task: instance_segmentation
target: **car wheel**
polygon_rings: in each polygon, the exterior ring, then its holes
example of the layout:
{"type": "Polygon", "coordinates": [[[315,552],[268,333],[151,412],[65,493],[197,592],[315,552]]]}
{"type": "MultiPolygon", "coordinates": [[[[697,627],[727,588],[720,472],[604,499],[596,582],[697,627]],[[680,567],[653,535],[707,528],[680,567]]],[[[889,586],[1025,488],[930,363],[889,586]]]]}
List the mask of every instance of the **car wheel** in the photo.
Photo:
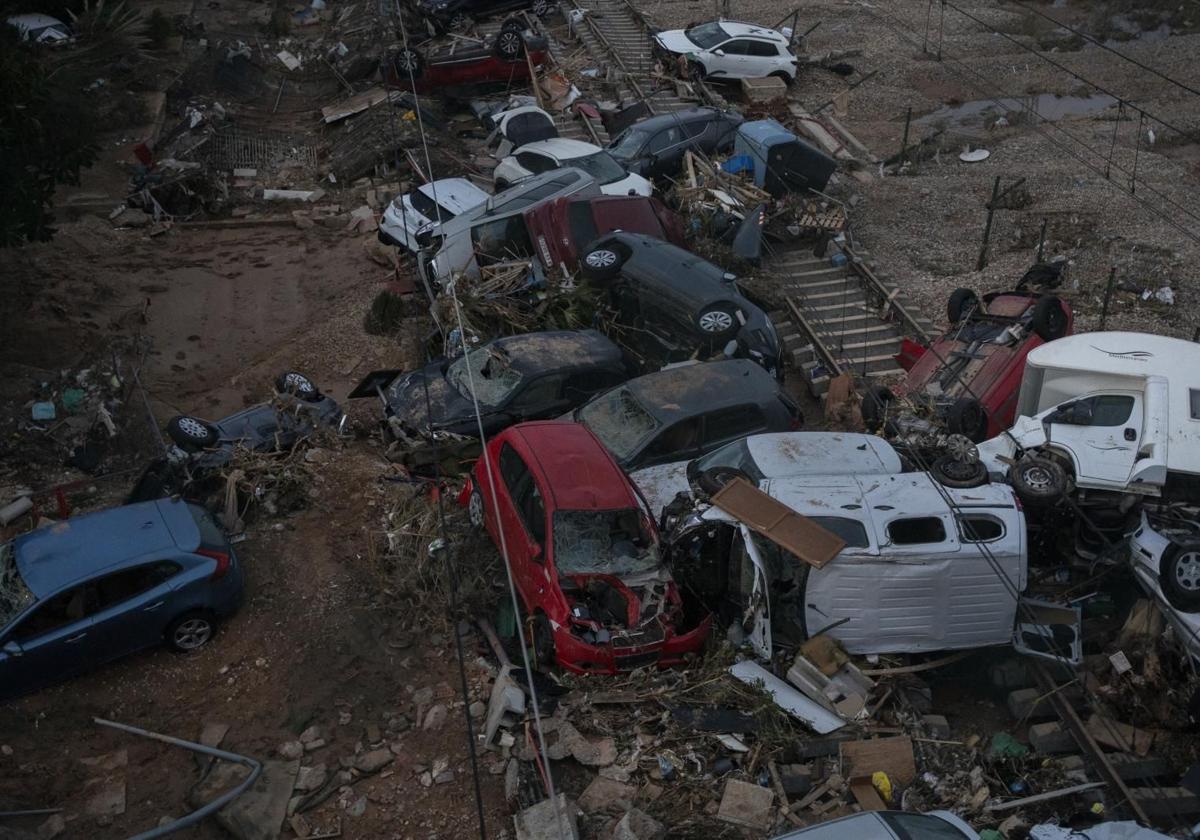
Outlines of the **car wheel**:
{"type": "Polygon", "coordinates": [[[449,21],[448,26],[449,29],[456,32],[463,32],[470,28],[472,24],[472,18],[464,12],[460,11],[454,14],[449,21]]]}
{"type": "Polygon", "coordinates": [[[297,372],[289,371],[279,375],[274,383],[277,393],[295,396],[303,400],[311,402],[320,400],[322,396],[315,384],[306,376],[297,372]]]}
{"type": "Polygon", "coordinates": [[[988,475],[985,465],[978,461],[963,461],[951,455],[944,455],[935,460],[930,469],[930,473],[938,482],[947,487],[959,489],[964,489],[977,487],[987,483],[988,475]]]}
{"type": "Polygon", "coordinates": [[[1031,330],[1044,341],[1048,342],[1060,338],[1067,333],[1068,319],[1059,298],[1051,296],[1039,299],[1033,309],[1030,325],[1031,330]]]}
{"type": "Polygon", "coordinates": [[[168,435],[177,445],[186,450],[190,450],[210,447],[216,443],[219,436],[217,430],[210,424],[198,418],[188,415],[179,415],[168,421],[167,428],[168,435]]]}
{"type": "Polygon", "coordinates": [[[947,415],[947,428],[951,433],[963,435],[973,442],[978,443],[986,439],[988,423],[987,412],[979,401],[971,397],[960,397],[951,405],[947,415]]]}
{"type": "Polygon", "coordinates": [[[621,249],[615,246],[605,246],[594,249],[586,254],[581,264],[584,276],[588,280],[601,282],[611,280],[619,275],[626,256],[621,249]]]}
{"type": "Polygon", "coordinates": [[[423,61],[421,55],[416,51],[408,47],[404,47],[396,53],[392,63],[397,76],[402,80],[409,79],[415,80],[421,77],[423,70],[423,61]]]}
{"type": "Polygon", "coordinates": [[[696,316],[696,325],[705,336],[714,339],[721,339],[732,335],[738,331],[740,324],[737,316],[738,310],[734,305],[726,303],[719,303],[708,306],[696,316]]]}
{"type": "Polygon", "coordinates": [[[973,290],[962,288],[957,288],[950,295],[947,306],[947,315],[950,325],[956,325],[968,317],[979,308],[980,304],[979,298],[973,290]]]}
{"type": "Polygon", "coordinates": [[[485,529],[486,525],[486,517],[484,503],[480,492],[477,488],[473,489],[468,501],[468,515],[471,525],[475,528],[481,530],[485,529]]]}
{"type": "Polygon", "coordinates": [[[531,7],[535,15],[539,17],[544,17],[552,12],[553,7],[549,0],[534,0],[531,7]]]}
{"type": "Polygon", "coordinates": [[[168,627],[165,635],[167,643],[172,650],[182,653],[187,653],[200,649],[210,641],[215,631],[215,625],[209,616],[200,612],[191,612],[176,618],[168,627]]]}
{"type": "Polygon", "coordinates": [[[750,476],[745,472],[735,467],[727,466],[718,466],[700,472],[697,478],[697,483],[702,491],[710,496],[714,495],[719,492],[730,482],[737,478],[753,482],[750,476]]]}
{"type": "Polygon", "coordinates": [[[875,385],[870,387],[862,399],[860,409],[864,424],[867,430],[873,433],[877,433],[884,428],[889,404],[895,400],[895,394],[888,387],[881,385],[875,385]]]}
{"type": "Polygon", "coordinates": [[[771,77],[779,78],[787,85],[793,84],[795,77],[790,75],[783,71],[777,71],[770,74],[771,77]]]}
{"type": "Polygon", "coordinates": [[[707,77],[707,72],[704,66],[699,62],[693,60],[688,62],[689,77],[703,82],[707,77]]]}
{"type": "Polygon", "coordinates": [[[524,52],[525,44],[522,31],[511,28],[502,28],[495,38],[495,50],[497,57],[504,61],[512,62],[520,59],[524,52]]]}
{"type": "Polygon", "coordinates": [[[1164,552],[1160,565],[1160,581],[1165,595],[1172,606],[1178,609],[1190,612],[1200,611],[1200,544],[1179,545],[1174,543],[1164,552]]]}
{"type": "Polygon", "coordinates": [[[1047,458],[1036,456],[1025,456],[1009,469],[1009,480],[1016,493],[1023,503],[1031,507],[1046,507],[1054,504],[1067,492],[1067,478],[1065,470],[1056,462],[1047,458]]]}
{"type": "Polygon", "coordinates": [[[550,670],[555,665],[556,659],[555,648],[552,629],[549,620],[544,613],[538,612],[532,617],[531,642],[533,647],[534,661],[538,668],[544,670],[550,670]]]}

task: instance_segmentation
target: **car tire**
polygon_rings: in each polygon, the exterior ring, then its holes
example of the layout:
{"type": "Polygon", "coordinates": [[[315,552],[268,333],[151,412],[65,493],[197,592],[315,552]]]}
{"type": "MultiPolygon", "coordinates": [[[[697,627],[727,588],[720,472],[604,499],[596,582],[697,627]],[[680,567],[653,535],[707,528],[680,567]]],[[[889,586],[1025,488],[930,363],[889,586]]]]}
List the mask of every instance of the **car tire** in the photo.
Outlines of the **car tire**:
{"type": "Polygon", "coordinates": [[[1177,609],[1188,612],[1200,612],[1200,543],[1191,543],[1183,545],[1173,543],[1164,552],[1160,562],[1160,584],[1169,603],[1177,609]]]}
{"type": "Polygon", "coordinates": [[[731,303],[715,303],[706,307],[697,314],[695,320],[695,326],[705,337],[711,340],[719,340],[726,339],[736,334],[741,327],[737,316],[739,309],[731,303]]]}
{"type": "Polygon", "coordinates": [[[704,82],[707,78],[707,72],[705,68],[700,62],[692,60],[688,62],[689,77],[704,82]]]}
{"type": "Polygon", "coordinates": [[[294,396],[308,402],[314,402],[322,400],[322,395],[313,381],[303,374],[293,371],[286,371],[278,376],[275,381],[275,389],[277,393],[294,396]]]}
{"type": "Polygon", "coordinates": [[[497,57],[502,61],[511,62],[519,61],[523,57],[525,50],[525,43],[522,30],[509,27],[507,23],[495,36],[494,50],[497,57]]]}
{"type": "Polygon", "coordinates": [[[867,390],[862,399],[860,409],[865,428],[871,433],[878,433],[885,425],[889,404],[895,400],[896,396],[892,390],[882,385],[873,385],[867,390]]]}
{"type": "Polygon", "coordinates": [[[1044,341],[1049,342],[1062,337],[1067,333],[1068,319],[1059,298],[1052,296],[1039,298],[1033,309],[1029,328],[1044,341]]]}
{"type": "Polygon", "coordinates": [[[167,434],[178,446],[188,451],[210,447],[217,442],[219,435],[215,427],[205,421],[190,415],[179,415],[170,419],[167,424],[167,434]]]}
{"type": "Polygon", "coordinates": [[[588,252],[580,263],[583,275],[588,280],[593,282],[602,283],[615,279],[620,273],[627,256],[626,251],[617,245],[606,245],[594,249],[588,252]]]}
{"type": "Polygon", "coordinates": [[[532,0],[531,9],[536,16],[540,18],[545,17],[551,13],[553,9],[553,4],[548,0],[532,0]]]}
{"type": "Polygon", "coordinates": [[[472,527],[481,531],[486,529],[486,512],[482,496],[478,488],[474,488],[471,493],[468,500],[468,518],[472,527]]]}
{"type": "Polygon", "coordinates": [[[1009,482],[1024,505],[1031,507],[1047,507],[1056,504],[1067,492],[1067,472],[1057,463],[1050,459],[1038,456],[1027,456],[1022,458],[1009,468],[1009,482]]]}
{"type": "Polygon", "coordinates": [[[201,611],[192,611],[179,616],[168,625],[165,634],[166,644],[174,651],[180,653],[190,653],[207,645],[215,633],[215,623],[208,613],[201,611]]]}
{"type": "Polygon", "coordinates": [[[957,489],[967,489],[985,485],[988,481],[988,473],[985,465],[978,461],[962,461],[950,455],[943,455],[934,461],[930,468],[930,473],[934,479],[944,486],[957,489]]]}
{"type": "Polygon", "coordinates": [[[738,478],[754,483],[750,476],[744,471],[735,467],[725,466],[718,466],[700,472],[696,480],[701,490],[710,496],[714,495],[719,492],[731,481],[738,478]]]}
{"type": "Polygon", "coordinates": [[[473,23],[472,18],[464,12],[460,11],[454,13],[449,20],[447,24],[448,30],[460,33],[464,32],[470,28],[473,23]]]}
{"type": "Polygon", "coordinates": [[[974,443],[979,443],[986,439],[988,426],[987,412],[979,401],[971,397],[960,397],[951,405],[947,414],[947,429],[954,434],[961,434],[974,443]]]}
{"type": "Polygon", "coordinates": [[[556,655],[552,629],[549,620],[543,612],[536,612],[531,620],[531,635],[530,642],[532,646],[534,663],[540,670],[549,670],[553,668],[556,662],[556,655]]]}
{"type": "Polygon", "coordinates": [[[423,57],[415,50],[408,47],[403,47],[392,58],[393,69],[397,77],[402,81],[410,78],[414,81],[422,77],[424,66],[423,57]]]}
{"type": "Polygon", "coordinates": [[[973,290],[964,288],[957,288],[950,295],[947,305],[947,315],[949,324],[956,325],[966,318],[973,312],[979,309],[980,303],[978,296],[973,290]]]}
{"type": "Polygon", "coordinates": [[[795,77],[790,75],[783,71],[776,71],[768,75],[781,79],[785,84],[790,86],[795,81],[795,77]]]}

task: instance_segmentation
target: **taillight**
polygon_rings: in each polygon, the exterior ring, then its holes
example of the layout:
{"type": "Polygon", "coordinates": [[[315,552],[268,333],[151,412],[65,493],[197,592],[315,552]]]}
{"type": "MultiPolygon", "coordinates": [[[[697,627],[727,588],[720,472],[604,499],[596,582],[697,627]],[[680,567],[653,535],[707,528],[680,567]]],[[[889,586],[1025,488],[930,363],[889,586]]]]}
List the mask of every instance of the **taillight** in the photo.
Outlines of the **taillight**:
{"type": "Polygon", "coordinates": [[[201,548],[196,551],[197,554],[214,559],[216,562],[216,566],[209,580],[219,580],[227,574],[231,565],[231,559],[229,553],[205,548],[201,548]]]}

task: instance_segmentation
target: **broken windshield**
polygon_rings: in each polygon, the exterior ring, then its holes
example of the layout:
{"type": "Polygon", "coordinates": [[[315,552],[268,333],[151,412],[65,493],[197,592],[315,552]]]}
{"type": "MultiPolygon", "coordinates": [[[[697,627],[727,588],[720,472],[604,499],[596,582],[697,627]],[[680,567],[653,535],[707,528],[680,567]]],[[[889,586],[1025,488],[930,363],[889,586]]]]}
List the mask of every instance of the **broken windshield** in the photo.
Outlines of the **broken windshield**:
{"type": "Polygon", "coordinates": [[[686,38],[703,49],[710,49],[725,41],[730,36],[717,22],[712,22],[693,27],[685,31],[686,38]]]}
{"type": "Polygon", "coordinates": [[[564,161],[566,164],[583,170],[593,177],[599,184],[606,185],[624,179],[628,174],[609,152],[603,150],[589,155],[564,161]]]}
{"type": "Polygon", "coordinates": [[[757,483],[765,477],[754,460],[749,450],[749,444],[745,438],[727,445],[692,462],[688,468],[689,479],[705,471],[718,467],[736,469],[746,475],[748,480],[757,483]]]}
{"type": "Polygon", "coordinates": [[[476,398],[482,404],[491,407],[499,406],[517,389],[523,376],[511,367],[511,361],[503,351],[495,347],[486,347],[474,351],[454,361],[448,368],[446,377],[450,384],[463,396],[470,399],[473,384],[476,398]]]}
{"type": "Polygon", "coordinates": [[[621,387],[600,396],[580,410],[579,418],[619,460],[624,460],[635,454],[641,442],[662,425],[643,408],[627,388],[621,387]]]}
{"type": "Polygon", "coordinates": [[[637,509],[602,511],[555,511],[553,518],[553,540],[554,562],[560,575],[583,574],[609,574],[621,577],[655,570],[660,565],[657,550],[644,525],[644,520],[637,509]]]}
{"type": "Polygon", "coordinates": [[[16,564],[12,543],[0,544],[0,628],[2,628],[34,602],[35,598],[19,574],[16,564]]]}

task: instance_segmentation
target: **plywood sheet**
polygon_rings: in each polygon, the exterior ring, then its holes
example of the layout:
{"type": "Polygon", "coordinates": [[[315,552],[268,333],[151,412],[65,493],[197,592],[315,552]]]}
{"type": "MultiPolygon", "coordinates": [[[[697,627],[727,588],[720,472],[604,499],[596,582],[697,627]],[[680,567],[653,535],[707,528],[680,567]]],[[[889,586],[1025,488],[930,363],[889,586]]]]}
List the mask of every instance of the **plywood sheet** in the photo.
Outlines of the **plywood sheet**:
{"type": "Polygon", "coordinates": [[[737,519],[756,532],[766,537],[814,567],[821,568],[832,560],[845,546],[845,542],[839,537],[760,490],[752,484],[740,478],[734,478],[712,497],[713,504],[737,519]]]}
{"type": "Polygon", "coordinates": [[[906,786],[916,778],[916,771],[912,742],[907,736],[841,742],[842,777],[853,778],[861,776],[870,777],[874,772],[883,771],[888,775],[894,786],[906,786]]]}

